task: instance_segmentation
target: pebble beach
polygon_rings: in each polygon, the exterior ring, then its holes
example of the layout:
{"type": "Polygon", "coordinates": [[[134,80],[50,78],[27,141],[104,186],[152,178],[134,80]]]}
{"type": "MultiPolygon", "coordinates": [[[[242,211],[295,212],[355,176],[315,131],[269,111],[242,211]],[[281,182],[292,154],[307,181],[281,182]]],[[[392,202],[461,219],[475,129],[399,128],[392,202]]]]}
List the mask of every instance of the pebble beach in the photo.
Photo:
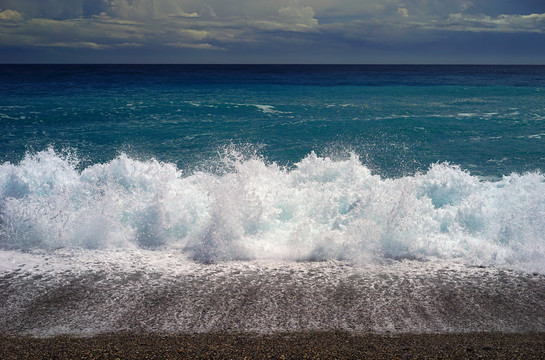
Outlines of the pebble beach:
{"type": "Polygon", "coordinates": [[[16,359],[220,359],[346,359],[366,358],[397,359],[538,359],[545,358],[545,333],[512,334],[498,333],[436,334],[368,334],[360,335],[341,332],[304,332],[302,333],[286,333],[269,335],[216,333],[163,335],[155,334],[120,333],[106,334],[89,337],[77,337],[61,336],[46,338],[37,338],[18,336],[0,336],[0,357],[7,360],[16,359]]]}

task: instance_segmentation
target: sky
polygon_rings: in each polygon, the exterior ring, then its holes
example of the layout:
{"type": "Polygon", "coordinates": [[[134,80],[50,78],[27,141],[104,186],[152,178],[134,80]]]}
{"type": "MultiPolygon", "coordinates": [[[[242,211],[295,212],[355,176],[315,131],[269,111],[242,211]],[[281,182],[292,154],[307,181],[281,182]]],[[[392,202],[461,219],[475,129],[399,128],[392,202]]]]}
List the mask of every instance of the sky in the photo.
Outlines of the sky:
{"type": "Polygon", "coordinates": [[[251,0],[0,0],[0,63],[259,63],[414,64],[545,64],[545,0],[251,0]]]}

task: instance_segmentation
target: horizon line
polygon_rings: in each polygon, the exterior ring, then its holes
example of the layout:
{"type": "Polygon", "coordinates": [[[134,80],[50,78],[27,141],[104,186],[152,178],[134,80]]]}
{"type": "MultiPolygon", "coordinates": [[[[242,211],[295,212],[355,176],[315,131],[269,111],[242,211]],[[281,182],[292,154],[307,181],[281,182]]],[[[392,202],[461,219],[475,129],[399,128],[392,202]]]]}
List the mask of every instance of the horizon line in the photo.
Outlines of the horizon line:
{"type": "Polygon", "coordinates": [[[4,63],[0,62],[0,65],[82,65],[86,66],[97,65],[121,65],[125,66],[130,65],[138,66],[147,65],[151,65],[155,66],[160,65],[187,66],[545,66],[545,63],[459,63],[159,63],[144,62],[140,63],[130,63],[116,62],[92,63],[76,62],[72,63],[40,62],[28,62],[14,63],[8,62],[4,63]]]}

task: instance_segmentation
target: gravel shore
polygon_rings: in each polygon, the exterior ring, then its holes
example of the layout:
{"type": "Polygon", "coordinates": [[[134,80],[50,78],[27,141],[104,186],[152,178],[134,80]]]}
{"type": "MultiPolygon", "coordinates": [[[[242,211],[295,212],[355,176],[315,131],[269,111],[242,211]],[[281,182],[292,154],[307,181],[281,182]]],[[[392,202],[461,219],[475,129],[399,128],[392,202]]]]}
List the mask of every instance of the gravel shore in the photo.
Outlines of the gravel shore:
{"type": "Polygon", "coordinates": [[[307,333],[287,333],[268,335],[219,333],[163,335],[151,334],[119,333],[82,337],[59,336],[48,338],[39,338],[4,335],[0,336],[0,358],[5,359],[193,359],[205,358],[254,359],[329,359],[333,358],[434,359],[438,358],[445,359],[536,359],[545,358],[545,333],[512,334],[498,333],[447,334],[357,335],[340,332],[309,332],[307,333]]]}

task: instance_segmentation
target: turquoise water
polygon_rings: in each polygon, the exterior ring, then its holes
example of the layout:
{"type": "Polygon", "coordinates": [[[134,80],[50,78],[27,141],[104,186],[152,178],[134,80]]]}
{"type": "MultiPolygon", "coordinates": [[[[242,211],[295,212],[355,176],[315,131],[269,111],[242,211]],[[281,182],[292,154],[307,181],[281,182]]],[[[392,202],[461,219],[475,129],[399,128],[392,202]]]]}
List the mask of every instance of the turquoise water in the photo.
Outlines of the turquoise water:
{"type": "Polygon", "coordinates": [[[188,170],[214,158],[216,153],[233,144],[244,152],[251,147],[268,161],[290,166],[314,151],[320,156],[342,156],[354,151],[374,172],[388,176],[401,176],[427,170],[432,163],[447,162],[459,165],[476,175],[498,177],[515,172],[542,170],[545,166],[545,152],[542,142],[545,114],[543,105],[545,82],[545,67],[353,66],[127,66],[8,66],[1,69],[0,140],[0,157],[5,161],[17,162],[27,153],[38,152],[50,147],[75,152],[83,166],[111,160],[123,152],[134,158],[166,161],[188,170]]]}

